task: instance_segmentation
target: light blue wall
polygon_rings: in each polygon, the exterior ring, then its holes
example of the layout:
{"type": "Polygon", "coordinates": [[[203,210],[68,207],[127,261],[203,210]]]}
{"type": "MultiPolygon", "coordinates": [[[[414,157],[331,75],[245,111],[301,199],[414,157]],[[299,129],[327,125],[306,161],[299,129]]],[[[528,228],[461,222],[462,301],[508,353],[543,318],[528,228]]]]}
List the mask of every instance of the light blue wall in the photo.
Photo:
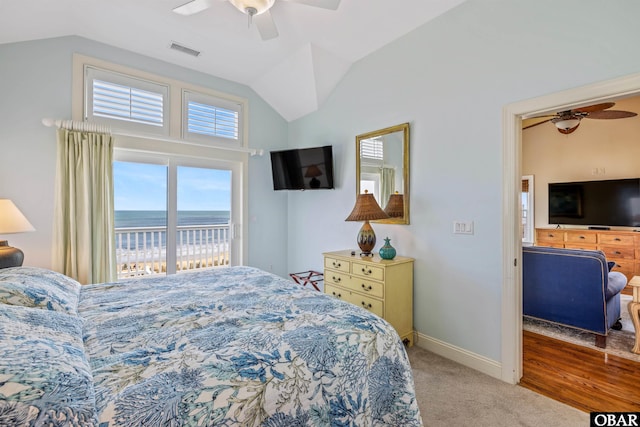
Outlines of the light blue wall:
{"type": "Polygon", "coordinates": [[[640,57],[637,53],[637,43],[640,38],[640,2],[629,0],[602,1],[598,0],[471,0],[356,63],[319,111],[289,124],[289,140],[292,145],[334,144],[337,189],[332,192],[289,194],[289,269],[322,268],[322,251],[356,248],[355,237],[361,224],[343,221],[352,209],[355,198],[355,135],[404,122],[411,122],[411,224],[407,226],[374,224],[379,246],[388,235],[400,255],[415,257],[414,326],[418,332],[499,362],[501,357],[502,216],[502,108],[510,103],[620,76],[640,72],[640,57]],[[453,235],[453,220],[475,221],[473,236],[453,235]]]}
{"type": "Polygon", "coordinates": [[[415,257],[415,327],[418,332],[498,361],[500,357],[500,313],[502,278],[502,108],[510,103],[640,71],[640,60],[636,45],[640,37],[640,3],[635,0],[470,0],[355,64],[318,112],[288,124],[247,87],[77,37],[0,45],[0,196],[14,199],[36,227],[37,232],[10,236],[10,242],[25,250],[28,265],[49,266],[55,146],[52,129],[40,125],[43,117],[65,118],[71,115],[71,56],[76,52],[246,97],[250,100],[250,146],[260,148],[303,147],[330,144],[334,146],[336,190],[297,192],[272,192],[268,156],[249,159],[249,264],[281,273],[322,268],[322,251],[354,248],[359,223],[344,222],[355,200],[355,135],[404,122],[411,122],[411,225],[374,225],[380,243],[388,235],[400,254],[415,257]],[[474,220],[475,234],[471,236],[452,235],[453,220],[474,220]]]}
{"type": "Polygon", "coordinates": [[[25,265],[49,267],[52,232],[53,200],[53,184],[55,173],[55,131],[41,124],[41,118],[71,119],[72,54],[77,53],[243,97],[249,99],[249,147],[265,148],[266,156],[249,158],[249,213],[249,247],[247,264],[270,270],[280,275],[287,276],[286,255],[287,214],[285,194],[277,194],[272,190],[268,149],[286,145],[287,133],[287,122],[248,87],[78,37],[66,37],[37,41],[0,45],[0,198],[11,198],[34,225],[37,232],[5,236],[11,244],[25,251],[25,265]]]}

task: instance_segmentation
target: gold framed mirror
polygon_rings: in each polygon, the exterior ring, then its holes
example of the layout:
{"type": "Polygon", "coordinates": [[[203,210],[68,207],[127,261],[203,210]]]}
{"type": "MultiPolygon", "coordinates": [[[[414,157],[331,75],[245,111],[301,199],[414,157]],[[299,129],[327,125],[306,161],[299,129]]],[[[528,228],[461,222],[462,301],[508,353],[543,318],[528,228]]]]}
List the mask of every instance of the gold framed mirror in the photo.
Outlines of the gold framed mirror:
{"type": "Polygon", "coordinates": [[[361,194],[366,190],[373,195],[380,206],[391,218],[374,221],[380,223],[409,224],[409,122],[355,136],[356,137],[356,194],[361,194]]]}

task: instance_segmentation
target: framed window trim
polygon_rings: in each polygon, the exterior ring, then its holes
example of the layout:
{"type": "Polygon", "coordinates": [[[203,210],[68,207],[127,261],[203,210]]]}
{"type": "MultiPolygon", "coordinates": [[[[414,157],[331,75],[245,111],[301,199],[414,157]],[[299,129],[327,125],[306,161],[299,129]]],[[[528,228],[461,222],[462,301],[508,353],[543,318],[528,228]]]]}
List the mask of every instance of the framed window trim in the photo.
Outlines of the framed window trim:
{"type": "MultiPolygon", "coordinates": [[[[181,115],[182,121],[182,137],[184,140],[197,142],[205,145],[218,146],[222,147],[227,146],[241,147],[244,140],[243,136],[244,124],[244,105],[238,101],[194,91],[182,89],[182,111],[181,115]],[[236,133],[227,137],[220,135],[226,132],[213,130],[210,132],[212,133],[189,131],[189,121],[191,117],[189,111],[191,103],[201,104],[224,113],[233,113],[237,114],[237,121],[234,128],[228,129],[230,133],[236,133]]],[[[206,124],[212,126],[220,125],[219,121],[215,119],[206,124]]]]}
{"type": "Polygon", "coordinates": [[[153,164],[167,167],[167,249],[166,256],[167,274],[176,274],[177,255],[175,249],[177,245],[176,239],[177,219],[177,167],[182,166],[200,168],[227,170],[231,172],[231,211],[229,235],[230,251],[229,256],[232,266],[245,265],[248,256],[247,223],[247,198],[248,190],[244,184],[247,178],[246,173],[246,164],[241,160],[225,160],[196,156],[168,153],[155,152],[115,147],[114,152],[114,160],[128,162],[153,164]]]}
{"type": "Polygon", "coordinates": [[[169,138],[158,135],[156,140],[142,135],[137,139],[138,130],[127,135],[118,135],[115,141],[115,149],[159,156],[176,155],[184,158],[219,161],[236,162],[241,169],[235,173],[238,179],[234,181],[234,191],[232,203],[237,203],[234,208],[240,217],[240,222],[235,224],[233,228],[234,238],[242,240],[242,244],[236,246],[239,252],[235,259],[240,266],[248,259],[248,190],[248,153],[227,148],[231,147],[214,146],[210,143],[191,142],[181,139],[181,90],[187,90],[234,101],[242,105],[241,138],[241,148],[248,149],[248,99],[168,78],[160,77],[153,74],[80,54],[74,52],[72,71],[72,119],[76,121],[84,121],[84,66],[87,65],[146,80],[166,83],[169,87],[169,138]]]}
{"type": "MultiPolygon", "coordinates": [[[[214,89],[196,85],[135,69],[77,53],[73,53],[72,119],[78,121],[87,120],[85,113],[86,107],[84,68],[88,66],[123,75],[132,78],[168,86],[169,92],[167,105],[168,113],[167,125],[168,133],[163,135],[175,141],[177,146],[181,142],[187,144],[198,145],[213,148],[237,148],[248,149],[248,125],[249,107],[247,98],[218,91],[214,89]],[[182,127],[182,91],[187,91],[209,97],[224,100],[231,104],[235,104],[241,107],[241,113],[239,117],[239,136],[237,141],[234,145],[229,144],[229,140],[223,139],[222,143],[209,140],[195,140],[190,137],[188,139],[183,136],[182,127]]],[[[109,125],[116,131],[121,129],[126,132],[149,135],[150,132],[142,130],[138,127],[134,129],[122,129],[110,121],[109,125]]],[[[151,135],[161,135],[157,133],[151,135]]]]}
{"type": "Polygon", "coordinates": [[[90,65],[84,64],[84,120],[108,125],[115,129],[119,129],[129,131],[137,131],[146,134],[162,135],[169,136],[169,118],[170,112],[169,85],[113,71],[103,69],[90,65]],[[162,123],[156,126],[151,120],[147,122],[142,122],[134,120],[111,118],[98,115],[94,115],[95,95],[93,81],[99,81],[161,95],[162,99],[162,123]]]}

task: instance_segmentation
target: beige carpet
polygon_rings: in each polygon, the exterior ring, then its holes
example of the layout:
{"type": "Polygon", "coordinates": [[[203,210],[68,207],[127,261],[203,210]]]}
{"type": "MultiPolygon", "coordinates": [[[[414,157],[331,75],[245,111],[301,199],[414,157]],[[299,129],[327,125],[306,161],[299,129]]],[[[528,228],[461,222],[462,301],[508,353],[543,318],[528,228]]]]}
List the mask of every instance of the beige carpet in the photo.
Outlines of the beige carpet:
{"type": "Polygon", "coordinates": [[[486,427],[515,426],[546,427],[551,426],[574,427],[584,427],[589,425],[589,414],[578,410],[516,385],[511,385],[439,356],[415,346],[407,351],[412,366],[417,398],[424,425],[428,427],[442,427],[471,426],[486,427]]]}
{"type": "Polygon", "coordinates": [[[635,342],[635,330],[632,322],[630,318],[627,306],[633,297],[627,295],[621,295],[621,322],[623,326],[621,331],[610,330],[607,339],[607,345],[605,349],[600,348],[595,346],[595,339],[593,334],[575,329],[535,319],[523,317],[523,329],[536,333],[569,342],[603,352],[636,361],[640,362],[640,355],[631,352],[635,342]]]}

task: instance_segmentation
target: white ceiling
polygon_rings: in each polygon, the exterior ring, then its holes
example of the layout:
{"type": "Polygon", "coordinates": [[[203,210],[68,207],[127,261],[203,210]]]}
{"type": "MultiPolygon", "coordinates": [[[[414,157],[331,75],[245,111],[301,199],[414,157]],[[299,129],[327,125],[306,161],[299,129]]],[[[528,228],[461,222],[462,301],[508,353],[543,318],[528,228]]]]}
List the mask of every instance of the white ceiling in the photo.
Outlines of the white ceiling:
{"type": "Polygon", "coordinates": [[[210,8],[193,16],[181,16],[171,11],[188,0],[0,0],[0,44],[70,35],[81,36],[250,86],[289,122],[316,110],[331,92],[354,62],[463,2],[463,0],[342,0],[337,10],[328,10],[297,3],[292,0],[276,0],[271,12],[280,36],[264,42],[255,27],[248,28],[248,17],[225,0],[213,0],[210,8]],[[202,52],[197,58],[169,49],[172,41],[202,52]]]}

